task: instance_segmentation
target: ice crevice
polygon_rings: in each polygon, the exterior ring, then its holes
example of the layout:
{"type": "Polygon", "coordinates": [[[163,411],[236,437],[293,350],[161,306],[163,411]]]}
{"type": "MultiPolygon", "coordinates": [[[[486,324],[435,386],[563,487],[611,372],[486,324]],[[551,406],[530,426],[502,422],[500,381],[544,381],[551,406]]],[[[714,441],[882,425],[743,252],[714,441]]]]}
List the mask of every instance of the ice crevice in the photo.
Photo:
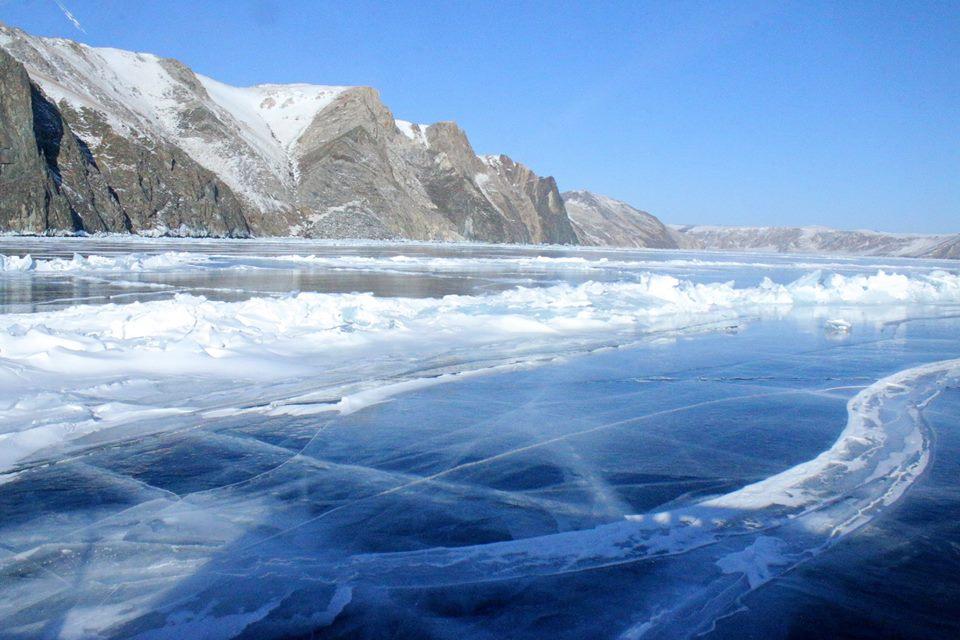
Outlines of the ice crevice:
{"type": "Polygon", "coordinates": [[[910,368],[873,383],[849,400],[847,425],[832,447],[815,458],[735,491],[668,511],[630,515],[622,521],[590,529],[472,547],[431,549],[413,552],[354,556],[338,579],[400,586],[423,585],[440,586],[585,571],[614,565],[694,553],[711,558],[719,571],[681,602],[663,602],[654,615],[635,624],[623,637],[690,637],[707,630],[743,595],[826,549],[870,521],[899,499],[926,468],[931,458],[931,435],[922,418],[922,408],[946,386],[960,384],[960,360],[949,360],[910,368]]]}
{"type": "MultiPolygon", "coordinates": [[[[570,574],[651,560],[659,588],[634,611],[634,620],[622,633],[623,638],[692,638],[713,628],[717,621],[736,611],[747,594],[824,551],[868,523],[897,501],[922,474],[931,460],[931,434],[923,419],[923,408],[945,387],[960,384],[960,359],[912,367],[872,383],[848,401],[846,426],[832,446],[812,459],[737,490],[660,511],[631,514],[609,524],[541,536],[462,547],[438,547],[413,551],[369,553],[335,558],[300,556],[271,563],[263,545],[283,545],[296,528],[288,528],[230,549],[230,562],[208,568],[205,579],[196,587],[185,587],[168,609],[171,614],[186,603],[199,601],[212,580],[287,585],[299,582],[331,586],[329,610],[338,610],[337,601],[357,588],[431,588],[570,574]]],[[[419,483],[440,481],[450,470],[404,480],[391,474],[385,481],[402,481],[362,500],[401,491],[419,483]]],[[[356,504],[351,500],[316,516],[322,519],[356,504]]],[[[184,510],[202,507],[178,502],[170,515],[184,517],[184,510]]]]}

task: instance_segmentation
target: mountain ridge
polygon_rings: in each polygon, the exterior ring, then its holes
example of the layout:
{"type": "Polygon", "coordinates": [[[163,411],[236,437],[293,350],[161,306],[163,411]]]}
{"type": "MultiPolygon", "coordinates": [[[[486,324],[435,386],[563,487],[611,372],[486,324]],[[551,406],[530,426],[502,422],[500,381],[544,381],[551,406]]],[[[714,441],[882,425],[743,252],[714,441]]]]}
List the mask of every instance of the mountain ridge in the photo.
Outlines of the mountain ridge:
{"type": "MultiPolygon", "coordinates": [[[[55,186],[69,210],[110,208],[109,221],[97,225],[81,216],[19,218],[8,213],[24,204],[0,197],[0,227],[10,231],[42,232],[61,231],[171,232],[186,235],[240,235],[394,238],[576,244],[577,240],[553,178],[541,177],[504,155],[499,163],[486,163],[475,154],[465,133],[454,123],[442,122],[426,126],[396,120],[374,88],[294,84],[263,84],[239,89],[199,74],[173,59],[109,48],[94,48],[70,40],[36,37],[0,24],[0,47],[12,57],[3,64],[9,82],[24,84],[13,65],[21,64],[36,95],[28,116],[36,121],[39,101],[44,101],[68,127],[69,137],[87,149],[87,163],[73,158],[69,164],[96,172],[113,195],[93,201],[73,181],[55,186]],[[114,221],[118,207],[124,224],[114,221]]],[[[2,123],[5,129],[25,126],[8,120],[2,123]]],[[[27,111],[20,107],[15,116],[27,119],[27,111]]],[[[46,173],[54,172],[48,157],[46,173]]]]}
{"type": "Polygon", "coordinates": [[[580,239],[583,244],[644,248],[678,248],[677,242],[670,231],[658,218],[625,202],[586,190],[575,190],[562,193],[569,216],[580,239]]]}
{"type": "Polygon", "coordinates": [[[871,230],[843,230],[820,226],[788,227],[762,226],[685,225],[670,224],[668,226],[681,249],[694,249],[788,253],[806,253],[848,255],[866,255],[902,257],[960,258],[960,235],[950,234],[921,234],[880,232],[871,230]]]}
{"type": "Polygon", "coordinates": [[[843,230],[822,226],[786,227],[664,224],[658,218],[623,201],[585,190],[563,192],[569,216],[583,244],[612,246],[696,250],[877,256],[960,259],[960,234],[934,234],[892,233],[869,230],[843,230]]]}
{"type": "Polygon", "coordinates": [[[66,39],[36,37],[0,22],[0,232],[27,233],[109,232],[160,235],[243,237],[282,236],[568,244],[604,246],[960,258],[960,235],[891,234],[812,227],[728,227],[704,225],[669,225],[628,203],[585,190],[560,192],[557,183],[504,155],[477,156],[466,134],[454,121],[420,124],[395,118],[374,87],[267,83],[237,88],[193,71],[179,60],[112,48],[95,48],[66,39]]]}

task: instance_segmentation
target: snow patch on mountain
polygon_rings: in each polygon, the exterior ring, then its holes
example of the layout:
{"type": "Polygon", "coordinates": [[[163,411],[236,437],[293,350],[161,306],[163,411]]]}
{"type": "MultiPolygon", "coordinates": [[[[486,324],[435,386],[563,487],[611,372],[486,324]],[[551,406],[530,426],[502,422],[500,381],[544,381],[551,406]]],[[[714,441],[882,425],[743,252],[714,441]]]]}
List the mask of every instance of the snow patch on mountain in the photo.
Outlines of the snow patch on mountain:
{"type": "Polygon", "coordinates": [[[426,135],[426,129],[430,126],[426,124],[419,124],[397,119],[395,122],[398,129],[408,138],[424,147],[428,147],[429,145],[426,135]]]}
{"type": "MultiPolygon", "coordinates": [[[[261,210],[278,210],[286,207],[279,191],[292,188],[296,178],[296,142],[315,117],[348,87],[301,84],[234,87],[195,73],[176,61],[149,54],[109,48],[96,48],[64,39],[38,38],[13,29],[0,28],[3,45],[26,65],[34,81],[58,104],[63,101],[79,112],[86,107],[98,113],[114,131],[123,136],[156,136],[179,148],[261,210]]],[[[84,140],[95,149],[98,139],[84,140]]]]}
{"type": "Polygon", "coordinates": [[[255,131],[262,141],[269,146],[277,146],[289,152],[315,117],[339,95],[350,87],[303,84],[280,85],[276,84],[266,84],[243,88],[231,86],[198,74],[198,78],[212,98],[238,121],[245,124],[255,131]]]}

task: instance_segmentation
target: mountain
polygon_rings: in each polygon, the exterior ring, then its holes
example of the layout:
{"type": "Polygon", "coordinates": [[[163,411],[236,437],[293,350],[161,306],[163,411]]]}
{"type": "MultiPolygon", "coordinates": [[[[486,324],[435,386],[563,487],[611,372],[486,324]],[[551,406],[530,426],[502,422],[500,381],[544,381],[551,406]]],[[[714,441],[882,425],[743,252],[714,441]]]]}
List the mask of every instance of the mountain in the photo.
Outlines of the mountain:
{"type": "Polygon", "coordinates": [[[847,231],[821,227],[740,227],[681,225],[670,225],[673,236],[681,248],[694,249],[791,253],[947,258],[960,258],[960,236],[880,233],[872,231],[847,231]]]}
{"type": "Polygon", "coordinates": [[[870,231],[845,231],[822,227],[750,227],[679,225],[664,225],[659,219],[624,202],[583,190],[563,192],[566,209],[581,244],[626,247],[674,248],[698,250],[886,256],[960,259],[960,235],[893,234],[870,231]]]}
{"type": "Polygon", "coordinates": [[[236,88],[195,73],[180,62],[143,53],[91,47],[68,40],[33,36],[0,24],[0,229],[24,232],[97,231],[231,236],[280,235],[547,243],[578,242],[554,179],[541,177],[507,157],[477,157],[462,129],[450,121],[425,126],[395,119],[373,88],[296,84],[236,88]]]}
{"type": "Polygon", "coordinates": [[[563,192],[562,196],[569,216],[581,244],[589,245],[628,247],[677,248],[677,242],[670,230],[657,218],[624,202],[584,190],[563,192]]]}
{"type": "Polygon", "coordinates": [[[950,236],[938,244],[927,251],[923,257],[946,259],[960,259],[960,234],[956,235],[950,236]]]}
{"type": "Polygon", "coordinates": [[[196,73],[178,61],[149,54],[86,46],[69,40],[37,37],[0,24],[0,230],[26,233],[123,232],[178,235],[348,237],[603,245],[616,246],[960,258],[960,236],[901,235],[814,228],[664,226],[657,218],[620,201],[585,191],[560,193],[553,178],[542,177],[506,156],[477,156],[464,132],[453,121],[424,125],[396,119],[372,88],[299,84],[233,87],[196,73]]]}

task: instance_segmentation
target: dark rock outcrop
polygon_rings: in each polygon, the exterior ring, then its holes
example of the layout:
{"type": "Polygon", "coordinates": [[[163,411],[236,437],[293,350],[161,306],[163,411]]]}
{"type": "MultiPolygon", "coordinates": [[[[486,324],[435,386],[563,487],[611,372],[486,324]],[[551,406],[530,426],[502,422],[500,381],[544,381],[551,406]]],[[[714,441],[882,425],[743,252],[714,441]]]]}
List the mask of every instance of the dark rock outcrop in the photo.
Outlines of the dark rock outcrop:
{"type": "MultiPolygon", "coordinates": [[[[22,65],[0,48],[0,229],[13,229],[34,232],[44,232],[48,230],[76,231],[84,228],[83,214],[87,215],[89,223],[103,226],[99,216],[92,216],[82,197],[90,192],[81,182],[96,170],[88,158],[80,152],[80,145],[59,117],[56,110],[32,83],[22,65]],[[80,211],[72,204],[68,194],[81,207],[80,211]]],[[[106,202],[106,210],[112,213],[116,212],[115,203],[106,202]]]]}
{"type": "Polygon", "coordinates": [[[103,177],[113,197],[124,213],[124,225],[110,224],[99,230],[84,226],[87,231],[100,230],[118,232],[127,231],[139,233],[159,232],[190,235],[245,237],[252,233],[242,205],[227,185],[174,146],[139,136],[120,136],[95,111],[85,108],[78,112],[64,102],[61,107],[64,118],[74,123],[75,131],[100,142],[91,156],[95,162],[99,158],[103,177]]]}

